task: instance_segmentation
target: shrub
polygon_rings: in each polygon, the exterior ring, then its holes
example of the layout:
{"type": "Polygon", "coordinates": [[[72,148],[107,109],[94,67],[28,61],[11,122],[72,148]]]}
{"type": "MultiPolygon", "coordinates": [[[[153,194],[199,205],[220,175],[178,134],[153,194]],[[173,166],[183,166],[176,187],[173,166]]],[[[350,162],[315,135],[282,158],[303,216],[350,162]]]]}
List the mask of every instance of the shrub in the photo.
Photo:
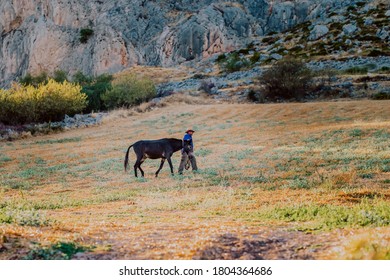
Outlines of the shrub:
{"type": "Polygon", "coordinates": [[[49,79],[53,79],[57,82],[61,83],[65,81],[68,81],[67,74],[65,71],[61,70],[55,70],[52,76],[49,76],[46,72],[42,72],[36,76],[34,76],[29,73],[28,73],[23,77],[19,79],[19,83],[25,86],[30,85],[37,87],[41,85],[41,84],[45,84],[48,83],[49,79]]]}
{"type": "Polygon", "coordinates": [[[106,107],[110,109],[120,107],[129,107],[133,105],[137,105],[147,101],[155,97],[156,95],[156,89],[153,81],[148,78],[144,77],[139,77],[134,74],[130,73],[131,74],[126,73],[118,76],[113,80],[112,85],[112,89],[106,92],[102,95],[102,99],[106,107]]]}
{"type": "Polygon", "coordinates": [[[244,57],[242,57],[236,52],[233,53],[228,55],[226,59],[221,62],[222,69],[225,71],[230,73],[233,72],[239,71],[244,68],[249,66],[250,64],[250,62],[244,57]]]}
{"type": "Polygon", "coordinates": [[[264,88],[265,97],[272,99],[300,99],[308,95],[312,91],[313,77],[313,73],[303,62],[293,59],[287,58],[277,62],[262,74],[259,79],[260,83],[264,88]]]}
{"type": "Polygon", "coordinates": [[[65,71],[59,70],[55,70],[52,79],[56,81],[57,82],[61,83],[65,81],[68,81],[67,74],[65,71]]]}
{"type": "Polygon", "coordinates": [[[390,100],[390,93],[386,92],[381,92],[374,94],[372,97],[372,99],[377,100],[390,100]]]}
{"type": "Polygon", "coordinates": [[[250,89],[248,92],[247,96],[247,100],[251,102],[258,102],[263,103],[265,102],[263,94],[261,92],[257,91],[254,89],[250,89]]]}
{"type": "Polygon", "coordinates": [[[75,83],[77,83],[81,85],[82,86],[89,84],[92,82],[92,78],[88,76],[87,76],[80,71],[78,71],[73,75],[72,80],[75,83]]]}
{"type": "Polygon", "coordinates": [[[322,85],[326,84],[330,85],[333,79],[335,79],[338,74],[339,74],[338,70],[331,68],[324,68],[320,70],[317,70],[315,75],[321,77],[321,83],[322,85]]]}
{"type": "Polygon", "coordinates": [[[88,40],[93,34],[94,33],[92,29],[89,28],[85,28],[80,30],[80,42],[82,43],[86,43],[88,40]]]}
{"type": "Polygon", "coordinates": [[[241,49],[237,52],[240,54],[244,55],[248,55],[250,50],[248,49],[241,49]]]}
{"type": "Polygon", "coordinates": [[[223,53],[221,54],[217,57],[216,62],[221,63],[219,62],[223,62],[226,58],[226,55],[223,53]]]}
{"type": "Polygon", "coordinates": [[[110,74],[103,74],[94,78],[93,77],[89,77],[85,75],[81,72],[77,72],[73,77],[73,81],[80,84],[82,87],[82,92],[86,94],[88,103],[87,106],[84,110],[84,112],[100,111],[106,109],[102,100],[102,95],[108,90],[112,89],[111,83],[114,77],[110,74]]]}
{"type": "Polygon", "coordinates": [[[59,83],[50,79],[47,84],[42,84],[36,87],[30,85],[24,86],[15,83],[10,90],[0,90],[0,122],[7,124],[19,124],[39,122],[48,122],[61,120],[65,114],[74,114],[83,110],[86,105],[86,95],[81,92],[81,86],[67,82],[59,83]]]}
{"type": "Polygon", "coordinates": [[[379,73],[387,74],[390,73],[390,67],[384,66],[382,67],[378,70],[376,71],[379,73]]]}
{"type": "Polygon", "coordinates": [[[37,245],[34,249],[31,250],[25,258],[27,260],[68,260],[72,258],[76,253],[88,251],[88,248],[72,242],[58,242],[48,247],[42,247],[37,245]]]}
{"type": "Polygon", "coordinates": [[[215,88],[215,84],[210,80],[202,80],[201,84],[200,85],[199,90],[201,90],[208,94],[212,94],[213,92],[213,88],[215,88]]]}
{"type": "Polygon", "coordinates": [[[49,78],[48,79],[48,75],[46,72],[42,72],[36,76],[34,76],[29,73],[25,74],[27,75],[25,76],[19,80],[19,83],[25,86],[31,85],[36,87],[40,85],[40,84],[47,83],[49,78]]]}
{"type": "Polygon", "coordinates": [[[345,70],[344,71],[345,74],[358,75],[367,74],[369,70],[369,68],[365,66],[364,67],[360,67],[356,66],[357,67],[352,67],[345,70]]]}
{"type": "Polygon", "coordinates": [[[261,54],[258,52],[253,52],[255,53],[251,56],[250,60],[252,64],[254,64],[260,60],[261,54]]]}
{"type": "Polygon", "coordinates": [[[367,55],[367,56],[372,57],[385,56],[389,56],[390,54],[389,52],[384,51],[376,49],[374,49],[370,51],[367,55]]]}

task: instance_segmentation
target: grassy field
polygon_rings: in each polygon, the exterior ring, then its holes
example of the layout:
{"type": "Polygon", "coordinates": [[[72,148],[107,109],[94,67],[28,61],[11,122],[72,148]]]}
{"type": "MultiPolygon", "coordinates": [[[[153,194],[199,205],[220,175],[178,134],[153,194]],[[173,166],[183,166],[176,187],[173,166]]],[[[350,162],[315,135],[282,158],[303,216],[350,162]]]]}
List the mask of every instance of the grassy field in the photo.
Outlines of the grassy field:
{"type": "MultiPolygon", "coordinates": [[[[0,142],[0,259],[270,259],[390,259],[390,101],[346,101],[293,104],[222,104],[196,105],[176,104],[143,113],[114,113],[100,126],[10,142],[0,142]],[[166,137],[181,138],[187,127],[194,127],[195,152],[200,170],[195,174],[188,170],[183,176],[171,176],[166,164],[157,179],[153,177],[160,160],[147,160],[143,165],[146,178],[135,178],[132,169],[126,174],[123,169],[124,154],[129,145],[140,139],[156,139],[166,137]]],[[[178,152],[173,158],[176,173],[180,158],[178,152]]],[[[132,151],[130,157],[131,167],[136,157],[132,151]]]]}

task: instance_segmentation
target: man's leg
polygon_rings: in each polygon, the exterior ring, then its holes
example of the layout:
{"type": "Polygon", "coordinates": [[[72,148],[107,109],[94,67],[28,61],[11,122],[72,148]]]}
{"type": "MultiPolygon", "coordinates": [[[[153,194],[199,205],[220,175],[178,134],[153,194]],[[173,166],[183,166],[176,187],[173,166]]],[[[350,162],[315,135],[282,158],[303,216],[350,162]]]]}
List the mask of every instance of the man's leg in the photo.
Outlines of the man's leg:
{"type": "Polygon", "coordinates": [[[192,170],[195,171],[198,169],[197,166],[196,159],[193,152],[189,152],[189,158],[192,166],[192,170]]]}
{"type": "Polygon", "coordinates": [[[179,167],[178,173],[181,174],[183,173],[183,170],[188,159],[188,156],[186,152],[182,152],[182,155],[179,167]]]}

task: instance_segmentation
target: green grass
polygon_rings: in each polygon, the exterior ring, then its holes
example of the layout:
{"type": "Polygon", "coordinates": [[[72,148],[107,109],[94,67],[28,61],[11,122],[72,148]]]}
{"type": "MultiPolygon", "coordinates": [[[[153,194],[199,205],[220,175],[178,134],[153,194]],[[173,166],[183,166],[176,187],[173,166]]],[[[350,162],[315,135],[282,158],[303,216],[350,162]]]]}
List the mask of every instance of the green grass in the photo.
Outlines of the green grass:
{"type": "MultiPolygon", "coordinates": [[[[9,221],[9,223],[24,224],[33,224],[42,225],[48,222],[40,211],[43,210],[52,210],[101,204],[116,201],[129,201],[133,200],[139,192],[139,190],[124,190],[120,188],[107,193],[107,188],[104,188],[104,191],[95,191],[90,194],[88,198],[72,198],[67,195],[61,194],[51,197],[45,200],[37,200],[33,199],[27,200],[9,200],[0,205],[0,221],[9,221]],[[31,218],[31,222],[20,222],[24,216],[27,220],[31,218]]],[[[146,182],[146,179],[139,179],[137,180],[146,182]]],[[[101,186],[97,186],[98,189],[101,186]]]]}
{"type": "Polygon", "coordinates": [[[23,226],[37,226],[35,227],[45,226],[49,225],[50,221],[40,212],[34,209],[24,210],[24,209],[9,207],[11,206],[0,207],[0,223],[7,223],[12,224],[10,223],[17,224],[23,226]]]}
{"type": "Polygon", "coordinates": [[[288,222],[310,222],[310,227],[318,229],[349,228],[368,227],[373,227],[390,226],[390,206],[384,201],[380,201],[373,204],[368,199],[352,206],[320,205],[310,204],[267,208],[257,212],[257,218],[261,220],[265,219],[270,220],[288,222]]]}
{"type": "Polygon", "coordinates": [[[378,170],[381,172],[390,172],[390,159],[375,158],[371,158],[361,162],[356,163],[356,166],[358,170],[369,171],[378,170]]]}
{"type": "Polygon", "coordinates": [[[263,174],[260,174],[256,176],[240,176],[240,180],[244,182],[248,182],[254,184],[265,183],[269,182],[269,179],[264,176],[263,174]]]}
{"type": "Polygon", "coordinates": [[[1,155],[3,156],[0,156],[0,167],[2,163],[4,163],[12,161],[12,158],[9,157],[5,155],[1,155]]]}
{"type": "Polygon", "coordinates": [[[227,153],[223,156],[225,162],[229,162],[234,159],[235,160],[242,160],[250,157],[253,156],[254,152],[254,150],[252,149],[243,149],[245,150],[237,151],[231,151],[227,153]]]}
{"type": "Polygon", "coordinates": [[[306,178],[298,176],[293,176],[295,177],[291,180],[289,180],[287,184],[283,185],[284,188],[297,189],[309,189],[316,186],[314,185],[317,185],[306,178]]]}
{"type": "Polygon", "coordinates": [[[196,156],[205,157],[212,153],[213,152],[209,149],[204,148],[200,148],[200,149],[195,151],[195,154],[196,156]]]}
{"type": "Polygon", "coordinates": [[[354,129],[349,132],[349,135],[352,137],[359,137],[363,135],[363,131],[362,130],[357,128],[358,129],[354,129]]]}
{"type": "Polygon", "coordinates": [[[37,165],[30,167],[18,172],[13,173],[15,174],[11,174],[8,176],[16,177],[22,179],[42,179],[46,178],[51,175],[55,174],[68,169],[68,165],[66,164],[57,164],[59,165],[50,166],[46,167],[46,166],[37,165]]]}
{"type": "Polygon", "coordinates": [[[21,181],[17,179],[4,179],[4,176],[0,181],[0,188],[7,189],[13,189],[24,190],[28,190],[32,188],[31,184],[27,181],[21,181]]]}
{"type": "Polygon", "coordinates": [[[68,260],[72,258],[76,253],[88,251],[91,249],[72,242],[58,242],[48,247],[37,244],[34,249],[33,249],[25,256],[24,260],[68,260]]]}
{"type": "Polygon", "coordinates": [[[78,142],[82,141],[82,138],[80,137],[74,137],[72,138],[66,138],[53,140],[49,139],[50,140],[44,140],[35,142],[35,144],[43,145],[50,144],[67,143],[78,142]]]}

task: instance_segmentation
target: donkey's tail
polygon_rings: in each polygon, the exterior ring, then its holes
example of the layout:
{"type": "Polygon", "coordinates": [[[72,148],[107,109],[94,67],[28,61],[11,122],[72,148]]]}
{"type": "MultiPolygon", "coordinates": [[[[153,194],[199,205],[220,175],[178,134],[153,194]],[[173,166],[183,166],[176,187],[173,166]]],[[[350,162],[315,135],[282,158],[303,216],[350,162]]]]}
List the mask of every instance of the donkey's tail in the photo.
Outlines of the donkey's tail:
{"type": "Polygon", "coordinates": [[[124,168],[126,172],[128,165],[128,160],[130,148],[134,145],[131,145],[128,149],[126,153],[125,159],[124,162],[124,168]]]}

